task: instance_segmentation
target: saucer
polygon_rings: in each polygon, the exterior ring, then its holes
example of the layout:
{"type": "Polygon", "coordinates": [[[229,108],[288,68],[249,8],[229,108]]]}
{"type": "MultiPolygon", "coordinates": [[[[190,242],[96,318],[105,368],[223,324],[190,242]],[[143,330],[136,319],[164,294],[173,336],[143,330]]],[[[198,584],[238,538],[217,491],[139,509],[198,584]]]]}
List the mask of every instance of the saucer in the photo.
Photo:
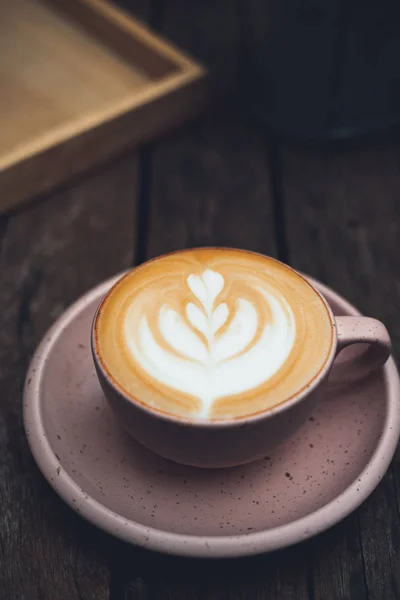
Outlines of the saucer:
{"type": "MultiPolygon", "coordinates": [[[[249,555],[279,549],[307,539],[330,527],[345,517],[362,503],[379,483],[392,459],[400,433],[400,391],[398,371],[392,358],[375,374],[340,382],[334,376],[315,412],[294,438],[282,445],[263,460],[241,467],[211,471],[181,466],[167,461],[145,450],[123,431],[108,407],[95,374],[90,347],[90,328],[96,307],[109,288],[119,278],[112,278],[84,295],[61,316],[44,338],[33,359],[26,379],[24,395],[24,424],[30,447],[41,471],[55,491],[77,512],[98,527],[126,541],[150,549],[177,555],[217,558],[249,555]]],[[[327,287],[311,279],[327,299],[335,314],[359,315],[357,310],[327,287]]],[[[353,347],[339,356],[341,362],[361,349],[353,347]]]]}

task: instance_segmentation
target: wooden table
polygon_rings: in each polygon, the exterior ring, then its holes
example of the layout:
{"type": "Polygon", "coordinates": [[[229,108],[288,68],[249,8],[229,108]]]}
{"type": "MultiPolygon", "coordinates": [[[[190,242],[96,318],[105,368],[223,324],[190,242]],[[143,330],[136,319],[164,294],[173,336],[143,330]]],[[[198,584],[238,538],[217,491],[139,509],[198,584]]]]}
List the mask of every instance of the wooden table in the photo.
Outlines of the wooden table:
{"type": "MultiPolygon", "coordinates": [[[[41,476],[28,449],[22,428],[21,393],[28,362],[43,333],[70,303],[95,284],[125,268],[166,251],[196,245],[229,245],[259,251],[279,258],[333,286],[366,313],[383,319],[392,333],[395,356],[400,353],[399,283],[400,255],[397,244],[400,215],[400,145],[392,141],[334,150],[307,149],[272,142],[225,103],[196,122],[137,152],[133,150],[64,190],[0,219],[1,278],[0,307],[2,397],[0,404],[0,598],[11,600],[76,600],[213,599],[217,598],[283,600],[392,600],[400,597],[399,454],[376,491],[359,510],[331,530],[306,543],[278,553],[245,560],[206,562],[159,556],[129,547],[93,528],[63,504],[41,476]]],[[[211,68],[213,81],[220,92],[232,92],[239,58],[238,25],[234,5],[230,0],[162,1],[125,0],[125,4],[211,68]]]]}

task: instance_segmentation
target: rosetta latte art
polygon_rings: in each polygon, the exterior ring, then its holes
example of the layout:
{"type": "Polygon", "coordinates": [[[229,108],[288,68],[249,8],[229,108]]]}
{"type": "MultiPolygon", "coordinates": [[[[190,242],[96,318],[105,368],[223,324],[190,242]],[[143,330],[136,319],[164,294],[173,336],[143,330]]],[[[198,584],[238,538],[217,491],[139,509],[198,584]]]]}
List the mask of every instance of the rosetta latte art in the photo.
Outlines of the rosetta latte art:
{"type": "Polygon", "coordinates": [[[295,326],[293,314],[282,298],[276,298],[260,286],[253,289],[260,295],[259,302],[268,305],[270,318],[266,320],[251,300],[236,295],[234,284],[224,302],[217,302],[225,286],[224,276],[211,269],[207,269],[200,275],[188,275],[187,280],[188,290],[184,292],[188,300],[182,314],[166,303],[159,305],[157,320],[158,335],[154,335],[145,311],[138,323],[134,304],[130,309],[125,320],[125,335],[128,346],[135,360],[154,378],[170,387],[199,398],[201,405],[199,416],[207,417],[213,402],[219,397],[238,394],[256,387],[272,376],[284,363],[292,349],[295,337],[295,326]],[[192,293],[193,301],[189,300],[192,293]]]}
{"type": "Polygon", "coordinates": [[[316,291],[298,274],[278,261],[253,253],[236,250],[214,248],[178,252],[155,259],[131,271],[114,286],[100,307],[95,331],[99,359],[114,381],[129,397],[147,407],[184,419],[221,420],[251,416],[281,404],[308,384],[319,372],[331,351],[333,336],[331,321],[325,303],[316,291]]]}

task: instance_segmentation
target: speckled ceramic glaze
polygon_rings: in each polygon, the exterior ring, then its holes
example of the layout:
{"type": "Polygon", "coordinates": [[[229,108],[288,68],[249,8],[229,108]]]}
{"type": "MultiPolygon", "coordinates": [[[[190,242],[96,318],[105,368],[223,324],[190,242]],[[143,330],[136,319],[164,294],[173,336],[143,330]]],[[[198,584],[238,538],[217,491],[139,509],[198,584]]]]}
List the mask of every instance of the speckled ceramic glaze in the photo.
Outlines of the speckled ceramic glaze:
{"type": "MultiPolygon", "coordinates": [[[[38,349],[27,375],[24,397],[24,417],[26,433],[34,456],[44,475],[59,495],[76,511],[102,529],[127,541],[152,549],[180,555],[212,557],[240,556],[274,550],[306,539],[330,527],[356,508],[374,489],[384,474],[395,451],[400,429],[400,390],[398,373],[392,358],[376,373],[363,378],[353,369],[351,377],[342,379],[340,367],[350,358],[357,359],[361,347],[354,346],[342,352],[331,374],[332,382],[312,415],[292,439],[272,452],[263,460],[241,467],[227,469],[207,470],[181,466],[156,456],[139,445],[122,429],[105,400],[94,369],[89,342],[91,325],[97,305],[115,280],[106,282],[84,296],[61,317],[49,332],[38,349]]],[[[358,315],[356,310],[326,287],[313,282],[324,295],[335,314],[358,315]]]]}

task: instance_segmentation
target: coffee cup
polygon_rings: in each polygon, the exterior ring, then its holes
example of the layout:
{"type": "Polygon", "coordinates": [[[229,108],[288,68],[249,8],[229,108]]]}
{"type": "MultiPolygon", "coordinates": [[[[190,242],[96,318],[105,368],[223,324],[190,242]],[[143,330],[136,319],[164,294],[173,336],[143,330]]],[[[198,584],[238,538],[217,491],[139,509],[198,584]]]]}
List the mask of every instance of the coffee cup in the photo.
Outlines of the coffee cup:
{"type": "Polygon", "coordinates": [[[149,261],[126,273],[109,291],[96,311],[91,336],[93,358],[100,384],[111,408],[125,429],[146,448],[172,461],[192,466],[210,468],[230,467],[251,462],[266,456],[270,450],[295,433],[313,411],[318,398],[326,385],[336,356],[344,347],[363,342],[362,351],[355,360],[364,373],[381,367],[390,355],[391,345],[388,332],[381,322],[367,317],[335,317],[326,301],[307,279],[293,269],[274,259],[256,253],[228,248],[198,248],[168,254],[149,261]]]}

